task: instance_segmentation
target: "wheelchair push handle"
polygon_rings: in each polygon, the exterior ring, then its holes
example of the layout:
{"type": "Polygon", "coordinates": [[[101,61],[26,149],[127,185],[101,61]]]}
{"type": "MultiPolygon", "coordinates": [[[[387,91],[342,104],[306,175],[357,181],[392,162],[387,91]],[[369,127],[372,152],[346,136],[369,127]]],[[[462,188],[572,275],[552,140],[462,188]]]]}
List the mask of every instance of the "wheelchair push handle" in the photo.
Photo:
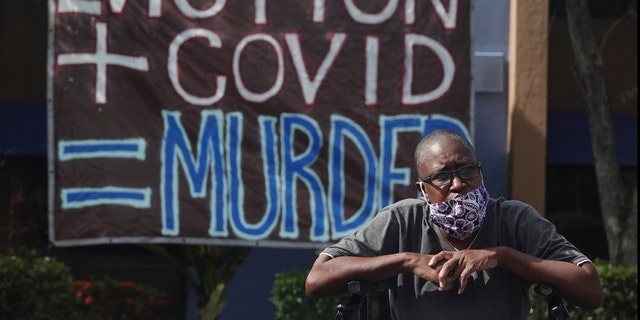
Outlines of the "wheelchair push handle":
{"type": "MultiPolygon", "coordinates": [[[[363,281],[350,281],[347,285],[348,291],[352,294],[348,302],[344,304],[339,304],[337,307],[336,320],[351,320],[354,314],[366,300],[367,294],[371,289],[370,285],[363,281]]],[[[360,309],[361,313],[366,311],[360,309]]],[[[366,315],[361,314],[361,317],[366,315]]]]}
{"type": "Polygon", "coordinates": [[[546,284],[538,284],[534,289],[535,292],[545,297],[547,301],[548,309],[548,320],[570,320],[570,315],[568,311],[564,305],[562,300],[554,288],[546,284]]]}

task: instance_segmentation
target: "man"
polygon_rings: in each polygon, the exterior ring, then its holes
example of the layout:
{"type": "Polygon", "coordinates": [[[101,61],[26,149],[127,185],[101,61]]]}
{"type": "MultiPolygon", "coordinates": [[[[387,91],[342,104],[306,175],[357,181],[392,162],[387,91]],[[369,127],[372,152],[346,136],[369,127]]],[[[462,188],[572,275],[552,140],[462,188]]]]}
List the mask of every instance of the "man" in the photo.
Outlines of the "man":
{"type": "Polygon", "coordinates": [[[360,280],[389,288],[389,300],[393,319],[527,319],[530,310],[529,289],[533,283],[543,283],[553,286],[563,298],[571,303],[588,308],[597,308],[603,302],[603,293],[597,272],[590,260],[557,232],[554,226],[530,206],[518,201],[490,198],[484,186],[481,165],[476,159],[473,147],[461,134],[447,130],[437,130],[424,137],[417,146],[415,152],[416,169],[420,178],[415,185],[424,198],[402,200],[381,210],[367,226],[324,250],[316,260],[306,280],[306,293],[314,297],[333,294],[343,291],[349,281],[360,280]]]}

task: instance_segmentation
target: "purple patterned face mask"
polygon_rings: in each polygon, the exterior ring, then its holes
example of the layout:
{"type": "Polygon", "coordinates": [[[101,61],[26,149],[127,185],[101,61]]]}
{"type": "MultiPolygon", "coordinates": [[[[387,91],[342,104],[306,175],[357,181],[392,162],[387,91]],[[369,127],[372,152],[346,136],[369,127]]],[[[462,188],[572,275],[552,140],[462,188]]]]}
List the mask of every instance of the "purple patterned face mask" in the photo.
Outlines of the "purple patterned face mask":
{"type": "Polygon", "coordinates": [[[474,232],[480,228],[486,214],[487,203],[489,195],[483,183],[479,187],[461,196],[451,200],[437,203],[429,204],[429,219],[436,225],[440,227],[453,237],[462,240],[469,238],[474,232]]]}

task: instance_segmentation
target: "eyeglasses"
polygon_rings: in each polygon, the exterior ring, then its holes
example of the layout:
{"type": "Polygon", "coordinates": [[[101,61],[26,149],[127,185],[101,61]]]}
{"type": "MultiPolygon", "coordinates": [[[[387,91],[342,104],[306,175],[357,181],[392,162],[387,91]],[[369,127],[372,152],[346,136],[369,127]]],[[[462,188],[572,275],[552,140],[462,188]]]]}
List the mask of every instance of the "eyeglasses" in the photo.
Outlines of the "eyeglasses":
{"type": "Polygon", "coordinates": [[[476,163],[467,165],[454,170],[448,171],[441,171],[425,177],[421,177],[420,180],[423,182],[428,183],[436,187],[444,187],[450,185],[455,175],[459,177],[463,181],[472,179],[478,177],[481,173],[481,163],[476,163]]]}

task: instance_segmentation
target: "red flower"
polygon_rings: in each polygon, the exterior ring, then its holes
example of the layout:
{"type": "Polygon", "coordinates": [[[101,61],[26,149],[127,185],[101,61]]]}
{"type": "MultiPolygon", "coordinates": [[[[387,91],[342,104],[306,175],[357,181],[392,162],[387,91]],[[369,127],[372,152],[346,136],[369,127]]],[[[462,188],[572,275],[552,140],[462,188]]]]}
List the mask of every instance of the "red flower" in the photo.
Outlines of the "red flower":
{"type": "Polygon", "coordinates": [[[85,289],[89,289],[92,285],[92,283],[88,281],[76,280],[74,280],[74,284],[75,283],[79,285],[85,289]]]}
{"type": "Polygon", "coordinates": [[[90,296],[89,296],[84,299],[84,303],[88,305],[92,303],[93,303],[93,298],[90,296]]]}
{"type": "Polygon", "coordinates": [[[83,293],[82,291],[77,291],[76,293],[76,297],[78,298],[82,298],[84,294],[83,293]]]}

